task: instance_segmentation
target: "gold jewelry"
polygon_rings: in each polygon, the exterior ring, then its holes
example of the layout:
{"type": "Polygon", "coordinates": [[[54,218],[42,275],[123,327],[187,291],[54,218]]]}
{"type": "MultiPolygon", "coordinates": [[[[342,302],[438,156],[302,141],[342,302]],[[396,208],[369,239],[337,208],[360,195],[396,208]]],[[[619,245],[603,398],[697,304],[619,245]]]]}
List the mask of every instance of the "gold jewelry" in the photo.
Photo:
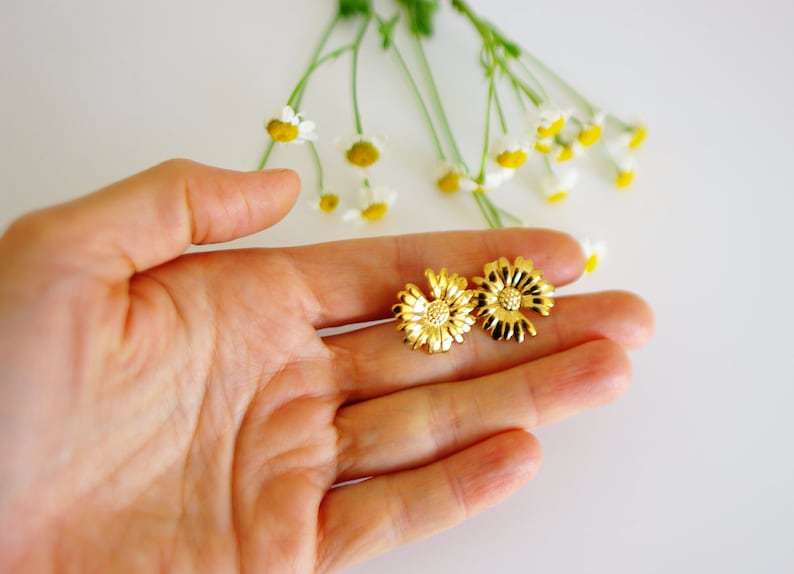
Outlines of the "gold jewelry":
{"type": "Polygon", "coordinates": [[[504,256],[484,266],[484,277],[476,277],[471,280],[479,287],[475,292],[478,317],[486,318],[482,326],[496,340],[508,340],[514,336],[517,343],[523,342],[526,333],[534,337],[537,333],[534,326],[521,311],[521,308],[529,309],[543,316],[547,316],[554,305],[554,286],[541,278],[543,271],[534,269],[532,261],[517,257],[512,265],[504,256]]]}
{"type": "Polygon", "coordinates": [[[428,353],[447,352],[454,342],[463,343],[463,334],[469,331],[477,318],[471,314],[475,307],[474,291],[467,289],[467,280],[455,274],[449,276],[446,269],[442,268],[437,276],[431,268],[424,271],[428,281],[432,298],[428,299],[415,284],[407,284],[404,291],[398,293],[399,304],[394,305],[392,309],[399,322],[397,329],[405,333],[404,341],[415,350],[425,346],[428,353]]]}

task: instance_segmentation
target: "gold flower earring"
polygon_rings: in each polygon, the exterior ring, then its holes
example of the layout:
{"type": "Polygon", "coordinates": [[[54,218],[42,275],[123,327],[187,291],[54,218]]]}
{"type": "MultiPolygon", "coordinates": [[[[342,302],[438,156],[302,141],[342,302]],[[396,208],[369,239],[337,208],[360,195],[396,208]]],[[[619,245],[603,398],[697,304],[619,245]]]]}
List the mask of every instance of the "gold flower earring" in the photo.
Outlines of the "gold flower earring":
{"type": "Polygon", "coordinates": [[[542,279],[543,271],[534,269],[532,261],[517,257],[512,265],[506,258],[502,257],[484,266],[484,277],[476,277],[471,280],[479,287],[475,292],[478,317],[485,318],[483,327],[496,340],[508,340],[515,336],[516,342],[522,343],[527,333],[533,337],[538,333],[534,326],[520,310],[525,308],[547,317],[554,304],[554,286],[542,279]]]}
{"type": "Polygon", "coordinates": [[[426,297],[422,291],[414,284],[409,284],[397,295],[400,303],[393,306],[392,310],[399,321],[398,329],[405,333],[404,341],[414,349],[418,349],[424,346],[430,354],[449,351],[453,342],[463,343],[463,335],[470,330],[477,318],[470,313],[476,308],[475,292],[467,289],[467,280],[455,274],[449,276],[446,269],[442,268],[438,274],[428,268],[425,273],[430,289],[431,298],[426,297]]]}

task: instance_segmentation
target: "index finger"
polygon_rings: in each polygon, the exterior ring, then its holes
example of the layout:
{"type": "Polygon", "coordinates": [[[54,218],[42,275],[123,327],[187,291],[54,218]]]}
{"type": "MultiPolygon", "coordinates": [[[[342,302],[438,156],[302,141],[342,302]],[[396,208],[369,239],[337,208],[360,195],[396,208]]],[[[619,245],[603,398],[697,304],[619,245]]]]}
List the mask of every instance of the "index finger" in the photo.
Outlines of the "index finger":
{"type": "Polygon", "coordinates": [[[304,309],[308,320],[318,329],[392,317],[391,307],[397,300],[397,294],[408,283],[414,283],[421,287],[425,284],[424,272],[428,267],[437,271],[443,267],[468,279],[482,274],[484,265],[502,256],[512,259],[518,256],[533,260],[536,268],[544,271],[544,278],[556,286],[564,285],[578,278],[584,267],[584,257],[579,243],[569,235],[555,231],[539,229],[513,228],[483,231],[443,232],[345,241],[292,248],[286,251],[293,266],[299,273],[310,294],[304,309]]]}

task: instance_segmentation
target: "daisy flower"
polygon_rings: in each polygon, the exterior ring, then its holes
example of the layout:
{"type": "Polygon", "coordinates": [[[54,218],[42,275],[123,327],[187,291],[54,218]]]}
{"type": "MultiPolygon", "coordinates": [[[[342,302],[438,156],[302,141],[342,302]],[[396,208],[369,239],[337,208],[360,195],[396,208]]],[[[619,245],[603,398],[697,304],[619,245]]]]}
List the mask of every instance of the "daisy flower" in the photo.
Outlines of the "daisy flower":
{"type": "Polygon", "coordinates": [[[455,274],[449,275],[446,269],[442,268],[438,274],[428,268],[425,273],[430,289],[430,297],[426,296],[416,285],[408,284],[405,290],[398,294],[399,304],[393,306],[393,311],[399,322],[397,329],[405,333],[404,341],[414,349],[426,346],[429,354],[449,351],[453,342],[463,343],[463,334],[469,331],[477,319],[471,314],[475,307],[474,292],[466,289],[468,280],[455,274]]]}
{"type": "Polygon", "coordinates": [[[505,169],[514,170],[522,166],[528,158],[529,147],[515,138],[505,136],[494,141],[491,152],[493,159],[501,168],[505,169]]]}
{"type": "Polygon", "coordinates": [[[581,245],[585,255],[584,273],[589,274],[594,272],[606,255],[606,243],[603,241],[598,241],[594,242],[589,240],[584,240],[581,245]]]}
{"type": "Polygon", "coordinates": [[[488,173],[484,177],[481,183],[472,178],[466,177],[461,177],[459,185],[461,190],[482,193],[490,192],[497,188],[506,181],[512,178],[514,170],[510,169],[500,169],[500,170],[488,173]]]}
{"type": "Polygon", "coordinates": [[[370,135],[357,134],[339,143],[340,147],[344,152],[346,160],[352,165],[361,169],[365,169],[377,163],[381,156],[384,144],[384,139],[378,136],[370,135]]]}
{"type": "Polygon", "coordinates": [[[514,336],[517,342],[523,342],[525,335],[535,336],[537,332],[534,326],[521,311],[522,307],[546,317],[554,305],[553,293],[555,288],[542,278],[542,271],[534,269],[532,261],[517,257],[512,264],[506,258],[502,257],[495,261],[486,264],[484,268],[484,277],[475,277],[472,281],[480,288],[476,291],[478,316],[486,319],[482,327],[496,340],[508,340],[514,336]]]}
{"type": "Polygon", "coordinates": [[[633,182],[636,170],[635,162],[630,158],[626,158],[616,163],[617,173],[615,179],[616,186],[620,189],[628,188],[633,182]]]}
{"type": "Polygon", "coordinates": [[[543,154],[549,154],[555,146],[555,142],[553,138],[537,138],[533,146],[536,151],[543,154]]]}
{"type": "Polygon", "coordinates": [[[440,191],[450,194],[461,190],[461,181],[466,178],[465,170],[456,165],[449,162],[442,162],[439,167],[437,172],[436,185],[440,191]]]}
{"type": "Polygon", "coordinates": [[[628,130],[624,133],[623,138],[625,146],[629,149],[634,150],[638,149],[644,142],[647,136],[647,126],[641,122],[635,122],[633,125],[629,126],[628,130]]]}
{"type": "Polygon", "coordinates": [[[374,186],[364,185],[360,190],[360,208],[348,210],[343,216],[343,220],[354,222],[360,225],[365,223],[378,221],[384,217],[396,200],[396,192],[384,186],[374,186]]]}
{"type": "Polygon", "coordinates": [[[592,146],[600,140],[602,134],[604,121],[606,117],[605,113],[601,111],[596,111],[588,121],[582,123],[581,128],[577,136],[578,143],[585,147],[592,146]]]}
{"type": "Polygon", "coordinates": [[[563,136],[558,133],[550,137],[540,137],[535,133],[533,148],[538,152],[545,155],[558,162],[565,162],[582,155],[584,147],[576,137],[563,136]]]}
{"type": "Polygon", "coordinates": [[[280,118],[272,118],[265,123],[265,129],[274,141],[282,143],[294,143],[298,144],[316,140],[315,125],[313,121],[303,119],[302,114],[295,112],[291,106],[287,105],[282,110],[280,118]]]}
{"type": "Polygon", "coordinates": [[[565,199],[570,193],[578,181],[578,172],[572,168],[561,173],[550,173],[541,183],[541,187],[546,200],[550,203],[556,203],[565,199]]]}
{"type": "Polygon", "coordinates": [[[550,151],[550,155],[552,155],[555,161],[561,163],[569,161],[583,154],[583,149],[578,140],[568,140],[558,137],[557,140],[550,151]]]}
{"type": "Polygon", "coordinates": [[[537,138],[541,140],[553,137],[560,133],[565,125],[567,118],[567,114],[557,107],[547,103],[542,103],[535,111],[531,113],[529,118],[533,133],[537,138]]]}
{"type": "Polygon", "coordinates": [[[335,211],[339,205],[340,199],[338,195],[330,191],[324,190],[319,196],[316,201],[312,203],[312,207],[315,209],[325,213],[331,213],[335,211]]]}

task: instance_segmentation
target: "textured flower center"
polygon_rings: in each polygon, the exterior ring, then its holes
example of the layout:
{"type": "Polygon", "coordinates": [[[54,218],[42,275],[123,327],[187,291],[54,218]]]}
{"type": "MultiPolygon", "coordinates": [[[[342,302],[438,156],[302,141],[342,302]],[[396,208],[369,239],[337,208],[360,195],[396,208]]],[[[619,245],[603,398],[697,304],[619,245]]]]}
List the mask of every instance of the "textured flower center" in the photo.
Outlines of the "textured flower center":
{"type": "Polygon", "coordinates": [[[333,212],[337,207],[339,203],[339,197],[332,193],[328,193],[321,196],[319,202],[319,207],[321,211],[328,213],[333,212]]]}
{"type": "Polygon", "coordinates": [[[450,309],[448,304],[442,300],[436,300],[429,304],[426,311],[426,318],[429,323],[435,326],[440,326],[447,322],[450,316],[450,309]]]}
{"type": "Polygon", "coordinates": [[[616,182],[617,187],[622,189],[628,187],[632,184],[634,177],[634,171],[625,171],[621,172],[617,175],[616,182]]]}
{"type": "Polygon", "coordinates": [[[541,138],[547,138],[552,137],[556,135],[561,131],[564,126],[565,121],[564,117],[560,115],[552,122],[547,125],[542,125],[537,127],[537,135],[541,138]]]}
{"type": "Polygon", "coordinates": [[[290,142],[296,139],[298,135],[298,127],[292,123],[284,122],[274,119],[267,124],[267,131],[273,140],[284,143],[290,142]]]}
{"type": "Polygon", "coordinates": [[[598,254],[592,253],[587,259],[585,263],[585,269],[584,267],[586,273],[590,273],[594,272],[597,267],[599,262],[599,258],[598,254]]]}
{"type": "Polygon", "coordinates": [[[460,175],[454,172],[448,172],[437,181],[437,186],[442,192],[449,193],[457,192],[460,188],[460,175]]]}
{"type": "Polygon", "coordinates": [[[588,147],[596,143],[601,137],[602,129],[600,125],[594,124],[584,129],[580,132],[578,136],[578,140],[583,146],[588,147]]]}
{"type": "Polygon", "coordinates": [[[571,160],[574,156],[574,151],[571,146],[565,145],[560,151],[556,158],[557,162],[563,162],[571,160]]]}
{"type": "Polygon", "coordinates": [[[534,146],[535,150],[541,153],[549,153],[551,150],[551,146],[549,142],[545,141],[537,141],[534,146]]]}
{"type": "Polygon", "coordinates": [[[637,149],[644,141],[646,137],[647,133],[647,128],[641,126],[634,129],[632,136],[628,143],[628,147],[631,149],[637,149]]]}
{"type": "Polygon", "coordinates": [[[501,290],[498,296],[498,302],[501,307],[509,311],[516,311],[520,309],[521,305],[521,292],[513,286],[508,286],[501,290]]]}
{"type": "Polygon", "coordinates": [[[499,154],[496,158],[497,163],[503,168],[512,169],[516,169],[523,165],[527,159],[527,153],[522,150],[516,150],[512,151],[506,151],[499,154]]]}
{"type": "Polygon", "coordinates": [[[547,202],[552,203],[557,203],[565,199],[569,194],[569,192],[565,190],[560,190],[552,193],[546,196],[547,202]]]}
{"type": "Polygon", "coordinates": [[[369,206],[362,210],[361,215],[365,220],[370,221],[376,221],[382,219],[386,214],[388,210],[388,206],[385,203],[379,202],[370,204],[369,206]]]}
{"type": "Polygon", "coordinates": [[[376,146],[369,142],[365,141],[360,141],[355,143],[347,150],[346,155],[347,160],[352,164],[358,167],[363,168],[369,167],[378,161],[380,154],[376,146]]]}

